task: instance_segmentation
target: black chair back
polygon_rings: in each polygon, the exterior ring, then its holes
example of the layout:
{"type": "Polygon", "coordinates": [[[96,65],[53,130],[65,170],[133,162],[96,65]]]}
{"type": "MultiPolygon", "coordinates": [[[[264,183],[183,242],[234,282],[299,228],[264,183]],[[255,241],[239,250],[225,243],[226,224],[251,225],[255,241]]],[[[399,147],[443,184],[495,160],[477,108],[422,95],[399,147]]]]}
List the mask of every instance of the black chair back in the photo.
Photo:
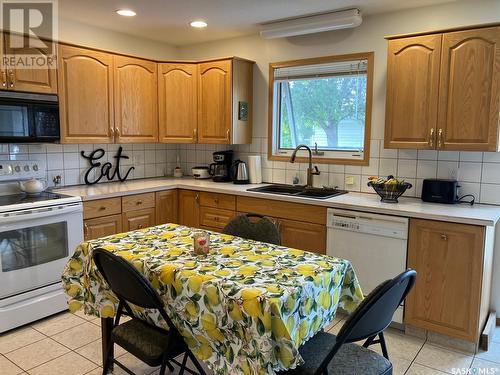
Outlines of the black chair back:
{"type": "Polygon", "coordinates": [[[321,368],[325,368],[339,349],[345,343],[355,342],[366,339],[372,339],[377,335],[381,334],[389,325],[396,310],[406,297],[415,283],[417,273],[414,269],[409,269],[392,279],[384,282],[379,285],[366,297],[349,317],[344,324],[338,333],[336,343],[332,351],[322,363],[321,368]]]}
{"type": "Polygon", "coordinates": [[[100,248],[95,248],[92,253],[92,256],[97,268],[113,292],[118,297],[121,305],[131,314],[129,302],[143,308],[157,309],[166,321],[169,327],[175,329],[170,319],[164,309],[163,305],[159,296],[150,283],[136,268],[124,259],[115,255],[108,251],[100,248]]]}
{"type": "Polygon", "coordinates": [[[231,220],[223,229],[222,233],[240,237],[247,239],[279,245],[281,244],[281,238],[278,226],[269,218],[258,214],[250,213],[248,214],[240,215],[231,220]],[[258,218],[259,220],[254,222],[249,219],[252,218],[258,218]]]}

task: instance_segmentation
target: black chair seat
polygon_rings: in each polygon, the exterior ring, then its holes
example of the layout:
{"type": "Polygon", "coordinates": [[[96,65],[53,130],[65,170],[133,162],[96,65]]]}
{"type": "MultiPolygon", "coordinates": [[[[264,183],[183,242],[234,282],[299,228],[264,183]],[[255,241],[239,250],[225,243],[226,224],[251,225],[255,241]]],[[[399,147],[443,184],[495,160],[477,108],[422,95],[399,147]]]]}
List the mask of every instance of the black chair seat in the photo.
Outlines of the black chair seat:
{"type": "MultiPolygon", "coordinates": [[[[360,374],[367,375],[392,375],[392,365],[390,361],[377,353],[371,350],[355,344],[343,344],[327,367],[329,375],[356,375],[360,374]]],[[[316,374],[323,360],[333,349],[336,343],[336,336],[326,332],[319,332],[298,350],[306,363],[296,369],[278,374],[289,375],[311,375],[316,374]]]]}
{"type": "Polygon", "coordinates": [[[162,362],[163,355],[168,351],[168,356],[172,358],[182,354],[185,350],[182,339],[176,340],[169,331],[162,330],[152,326],[141,320],[134,318],[115,327],[112,332],[112,338],[114,342],[146,363],[150,366],[159,366],[162,362]]]}

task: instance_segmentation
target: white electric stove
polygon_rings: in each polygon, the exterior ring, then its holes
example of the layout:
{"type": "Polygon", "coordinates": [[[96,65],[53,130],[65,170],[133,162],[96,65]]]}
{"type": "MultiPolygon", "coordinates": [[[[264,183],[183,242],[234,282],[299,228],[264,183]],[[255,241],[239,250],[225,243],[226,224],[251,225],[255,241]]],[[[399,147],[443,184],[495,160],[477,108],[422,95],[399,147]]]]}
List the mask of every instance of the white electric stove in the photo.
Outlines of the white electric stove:
{"type": "Polygon", "coordinates": [[[77,245],[83,241],[83,209],[80,197],[67,196],[50,192],[44,192],[37,195],[29,195],[16,191],[16,181],[32,178],[41,178],[46,176],[45,165],[35,161],[0,161],[0,333],[67,309],[67,305],[61,284],[61,275],[64,267],[77,245]]]}

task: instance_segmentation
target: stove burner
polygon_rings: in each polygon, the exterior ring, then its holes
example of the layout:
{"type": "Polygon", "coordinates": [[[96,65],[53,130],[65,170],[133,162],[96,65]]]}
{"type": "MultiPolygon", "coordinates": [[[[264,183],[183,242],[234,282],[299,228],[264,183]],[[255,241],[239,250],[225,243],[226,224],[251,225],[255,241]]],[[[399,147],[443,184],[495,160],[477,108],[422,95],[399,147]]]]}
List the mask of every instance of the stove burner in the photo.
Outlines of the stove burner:
{"type": "Polygon", "coordinates": [[[20,194],[17,194],[0,196],[0,206],[3,206],[16,204],[33,203],[43,201],[47,201],[56,199],[67,198],[68,196],[60,194],[53,193],[47,192],[43,192],[36,195],[29,195],[24,193],[20,194]]]}

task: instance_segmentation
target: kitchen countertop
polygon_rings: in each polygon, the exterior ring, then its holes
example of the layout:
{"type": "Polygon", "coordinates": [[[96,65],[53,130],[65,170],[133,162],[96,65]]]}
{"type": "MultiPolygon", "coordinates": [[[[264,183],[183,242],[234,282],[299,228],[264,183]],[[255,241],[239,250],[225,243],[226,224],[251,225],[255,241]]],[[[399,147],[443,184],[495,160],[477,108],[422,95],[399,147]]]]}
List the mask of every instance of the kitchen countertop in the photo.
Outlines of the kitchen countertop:
{"type": "Polygon", "coordinates": [[[82,185],[57,189],[58,193],[76,196],[81,196],[83,201],[172,189],[186,189],[271,199],[282,201],[310,204],[319,206],[344,209],[415,218],[438,220],[458,223],[473,224],[485,226],[494,226],[500,218],[500,206],[477,204],[473,206],[463,204],[449,205],[424,202],[417,198],[399,198],[399,203],[386,203],[380,202],[379,195],[373,194],[352,192],[327,199],[316,199],[246,191],[246,189],[269,184],[236,185],[231,183],[216,183],[210,180],[198,180],[191,178],[154,178],[152,179],[132,180],[122,183],[116,182],[99,184],[90,186],[82,185]]]}

